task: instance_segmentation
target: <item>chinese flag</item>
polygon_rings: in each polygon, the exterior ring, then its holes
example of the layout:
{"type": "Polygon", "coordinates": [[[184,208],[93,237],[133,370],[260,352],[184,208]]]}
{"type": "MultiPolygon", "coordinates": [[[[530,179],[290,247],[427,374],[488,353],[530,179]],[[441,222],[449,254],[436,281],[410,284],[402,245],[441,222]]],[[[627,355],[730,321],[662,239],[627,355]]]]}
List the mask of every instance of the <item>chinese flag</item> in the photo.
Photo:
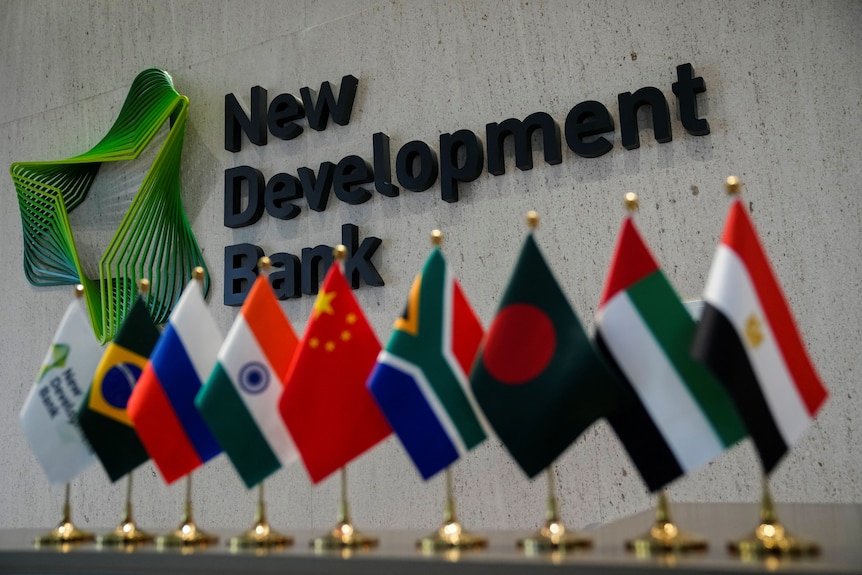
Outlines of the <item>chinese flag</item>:
{"type": "Polygon", "coordinates": [[[287,374],[285,388],[280,399],[279,408],[312,481],[316,484],[387,437],[392,431],[366,386],[366,381],[376,361],[381,346],[344,277],[339,265],[335,262],[329,270],[318,295],[302,341],[287,374]]]}

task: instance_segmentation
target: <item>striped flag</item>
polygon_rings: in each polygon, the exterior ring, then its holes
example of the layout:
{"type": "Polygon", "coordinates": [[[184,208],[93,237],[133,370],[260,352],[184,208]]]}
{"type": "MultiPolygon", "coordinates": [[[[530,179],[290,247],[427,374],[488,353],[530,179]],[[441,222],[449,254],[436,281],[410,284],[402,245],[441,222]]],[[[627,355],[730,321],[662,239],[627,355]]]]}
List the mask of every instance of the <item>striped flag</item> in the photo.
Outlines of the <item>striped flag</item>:
{"type": "Polygon", "coordinates": [[[704,294],[705,305],[692,347],[693,355],[705,363],[723,383],[734,400],[754,442],[766,473],[771,472],[791,445],[799,440],[826,399],[828,394],[813,366],[787,303],[750,219],[739,199],[732,204],[727,222],[709,274],[704,294]]]}
{"type": "Polygon", "coordinates": [[[434,248],[420,275],[415,278],[404,313],[395,323],[393,332],[385,349],[379,354],[376,365],[368,381],[369,389],[422,476],[425,480],[448,466],[487,437],[478,415],[478,409],[469,386],[469,373],[483,335],[482,326],[439,249],[434,248]]]}
{"type": "Polygon", "coordinates": [[[218,355],[218,362],[208,382],[199,393],[195,401],[201,414],[248,488],[255,486],[281,467],[296,460],[298,453],[278,409],[278,403],[283,387],[283,380],[298,345],[297,336],[277,300],[267,278],[261,274],[255,282],[218,355]]]}
{"type": "Polygon", "coordinates": [[[607,417],[651,491],[655,491],[680,476],[705,464],[745,436],[745,430],[729,396],[708,370],[690,356],[689,349],[695,330],[695,323],[649,251],[630,218],[625,218],[596,319],[596,339],[608,362],[615,367],[624,388],[617,408],[607,417]]]}
{"type": "Polygon", "coordinates": [[[86,313],[82,299],[76,299],[70,303],[59,326],[34,384],[20,413],[20,420],[23,431],[38,461],[42,466],[51,484],[62,484],[70,481],[94,461],[95,456],[82,432],[77,425],[77,410],[82,402],[102,354],[102,348],[96,339],[86,313]]]}
{"type": "Polygon", "coordinates": [[[189,473],[220,453],[221,449],[194,405],[194,400],[202,385],[208,378],[216,362],[216,357],[223,338],[204,301],[198,280],[191,280],[184,290],[128,402],[128,413],[144,446],[168,484],[189,473]]]}
{"type": "Polygon", "coordinates": [[[118,331],[114,340],[108,344],[94,375],[92,383],[78,413],[78,422],[111,480],[116,481],[148,459],[149,455],[139,439],[127,410],[128,400],[160,335],[152,320],[141,295],[137,296],[118,331]]]}

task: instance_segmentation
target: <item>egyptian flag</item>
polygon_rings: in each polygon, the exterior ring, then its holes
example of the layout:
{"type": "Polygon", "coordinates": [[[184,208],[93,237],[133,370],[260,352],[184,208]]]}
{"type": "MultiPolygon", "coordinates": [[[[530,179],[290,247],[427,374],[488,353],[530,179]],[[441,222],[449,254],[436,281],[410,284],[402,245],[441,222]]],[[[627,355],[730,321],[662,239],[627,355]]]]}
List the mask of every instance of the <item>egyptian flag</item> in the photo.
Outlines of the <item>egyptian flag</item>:
{"type": "Polygon", "coordinates": [[[749,217],[740,200],[732,203],[726,225],[710,271],[704,294],[705,306],[692,346],[692,354],[710,368],[728,389],[756,446],[766,473],[770,473],[790,446],[800,438],[826,399],[828,394],[810,360],[790,310],[749,217]]]}
{"type": "Polygon", "coordinates": [[[651,491],[659,489],[671,481],[707,463],[744,437],[745,429],[729,395],[708,369],[690,356],[689,350],[696,325],[639,234],[630,217],[623,224],[596,319],[596,341],[609,363],[614,366],[625,388],[620,400],[608,419],[651,491]]]}

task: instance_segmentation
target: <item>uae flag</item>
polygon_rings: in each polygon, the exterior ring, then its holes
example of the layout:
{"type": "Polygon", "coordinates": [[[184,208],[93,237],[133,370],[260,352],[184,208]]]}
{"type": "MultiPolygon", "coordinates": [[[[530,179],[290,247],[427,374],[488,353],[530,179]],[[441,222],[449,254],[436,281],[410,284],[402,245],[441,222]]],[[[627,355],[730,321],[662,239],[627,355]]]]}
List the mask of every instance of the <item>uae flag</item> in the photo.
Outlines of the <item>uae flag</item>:
{"type": "Polygon", "coordinates": [[[386,349],[379,354],[377,363],[368,381],[369,389],[423,478],[427,479],[447,467],[465,453],[486,439],[486,435],[469,384],[469,374],[483,335],[482,326],[439,249],[435,248],[426,262],[421,274],[415,279],[403,314],[396,322],[386,349]]]}
{"type": "Polygon", "coordinates": [[[533,477],[550,465],[572,442],[596,420],[608,413],[618,394],[619,384],[591,343],[544,259],[531,233],[524,243],[513,273],[471,373],[471,384],[474,394],[488,421],[515,460],[529,477],[533,477]]]}
{"type": "Polygon", "coordinates": [[[691,357],[689,351],[696,324],[654,259],[630,218],[625,218],[596,318],[596,342],[608,361],[615,369],[623,386],[620,400],[608,419],[650,490],[655,491],[675,479],[707,463],[744,437],[745,429],[729,396],[721,385],[704,366],[691,357]]]}
{"type": "Polygon", "coordinates": [[[143,299],[138,295],[118,331],[114,340],[109,343],[98,365],[91,385],[78,413],[78,422],[86,437],[112,481],[116,481],[150,458],[139,438],[127,410],[127,404],[133,389],[146,366],[148,358],[161,334],[154,325],[143,299]]]}
{"type": "Polygon", "coordinates": [[[275,296],[267,277],[262,273],[257,279],[232,326],[218,355],[218,362],[207,383],[198,394],[195,402],[200,412],[247,487],[251,488],[279,469],[298,458],[298,453],[278,409],[278,404],[287,370],[298,345],[298,338],[275,296]]]}
{"type": "Polygon", "coordinates": [[[203,299],[200,282],[193,279],[186,286],[129,399],[127,410],[141,440],[168,485],[191,472],[220,453],[221,449],[194,404],[195,397],[212,372],[223,338],[203,299]]]}
{"type": "Polygon", "coordinates": [[[279,409],[309,475],[314,483],[319,482],[390,435],[391,429],[367,387],[366,382],[381,349],[379,342],[345,278],[339,264],[335,263],[330,267],[314,305],[305,333],[289,370],[279,404],[279,409]]]}
{"type": "Polygon", "coordinates": [[[791,445],[800,439],[828,395],[808,355],[790,309],[743,204],[737,199],[732,204],[727,222],[709,274],[704,294],[705,305],[692,346],[692,354],[712,370],[729,391],[756,446],[765,472],[771,472],[791,445]]]}

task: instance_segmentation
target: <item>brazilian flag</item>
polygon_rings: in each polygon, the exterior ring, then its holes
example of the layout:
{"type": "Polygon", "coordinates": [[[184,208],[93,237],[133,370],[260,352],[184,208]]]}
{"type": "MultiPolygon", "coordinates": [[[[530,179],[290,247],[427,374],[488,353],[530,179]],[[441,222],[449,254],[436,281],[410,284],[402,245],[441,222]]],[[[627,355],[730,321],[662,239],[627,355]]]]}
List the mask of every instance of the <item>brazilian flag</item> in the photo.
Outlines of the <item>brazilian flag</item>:
{"type": "Polygon", "coordinates": [[[475,396],[491,425],[512,456],[530,478],[546,468],[589,426],[611,410],[618,394],[619,384],[593,346],[548,266],[531,233],[526,239],[500,305],[472,371],[471,384],[475,396]]]}
{"type": "Polygon", "coordinates": [[[78,413],[78,419],[80,426],[111,480],[115,481],[146,461],[149,457],[139,439],[126,410],[128,399],[147,362],[148,358],[160,335],[142,299],[139,295],[119,329],[115,338],[107,347],[94,375],[92,383],[78,413]]]}

